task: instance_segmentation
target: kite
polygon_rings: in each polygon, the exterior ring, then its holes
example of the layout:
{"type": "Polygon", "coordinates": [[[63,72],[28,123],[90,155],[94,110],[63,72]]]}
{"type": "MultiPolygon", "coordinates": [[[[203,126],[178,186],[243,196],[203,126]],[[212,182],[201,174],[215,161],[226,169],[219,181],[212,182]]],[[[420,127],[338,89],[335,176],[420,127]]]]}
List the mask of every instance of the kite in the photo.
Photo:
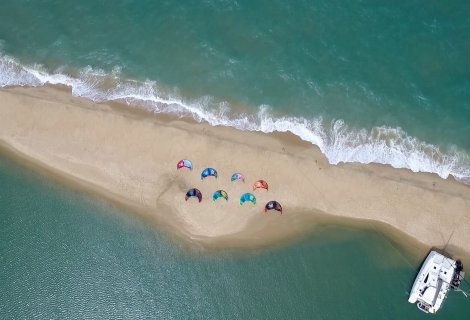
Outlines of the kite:
{"type": "Polygon", "coordinates": [[[216,191],[213,195],[213,201],[214,201],[221,197],[226,199],[228,202],[228,195],[226,191],[222,190],[220,190],[216,191]]]}
{"type": "Polygon", "coordinates": [[[199,200],[200,203],[202,200],[202,194],[198,189],[194,188],[193,189],[189,189],[187,193],[186,194],[185,198],[186,202],[190,197],[197,197],[199,200]]]}
{"type": "Polygon", "coordinates": [[[253,194],[249,193],[246,193],[242,195],[240,199],[240,205],[244,204],[246,201],[250,201],[254,204],[256,204],[256,198],[253,194]]]}
{"type": "Polygon", "coordinates": [[[263,188],[267,190],[268,190],[268,185],[266,181],[262,180],[259,180],[255,182],[253,186],[253,191],[257,189],[258,188],[263,188]]]}
{"type": "Polygon", "coordinates": [[[269,201],[265,206],[264,210],[265,214],[268,210],[276,210],[280,212],[282,215],[282,207],[280,203],[276,201],[269,201]]]}
{"type": "Polygon", "coordinates": [[[244,182],[245,182],[245,178],[243,174],[239,173],[234,173],[231,177],[231,181],[234,182],[232,181],[240,180],[244,182]]]}
{"type": "Polygon", "coordinates": [[[180,160],[177,164],[177,170],[181,169],[182,168],[189,168],[191,170],[193,169],[193,165],[192,165],[191,161],[190,161],[186,159],[182,159],[184,160],[180,160]]]}
{"type": "Polygon", "coordinates": [[[201,180],[209,176],[213,176],[217,178],[218,176],[218,174],[216,170],[212,168],[207,168],[203,170],[201,174],[201,180]]]}

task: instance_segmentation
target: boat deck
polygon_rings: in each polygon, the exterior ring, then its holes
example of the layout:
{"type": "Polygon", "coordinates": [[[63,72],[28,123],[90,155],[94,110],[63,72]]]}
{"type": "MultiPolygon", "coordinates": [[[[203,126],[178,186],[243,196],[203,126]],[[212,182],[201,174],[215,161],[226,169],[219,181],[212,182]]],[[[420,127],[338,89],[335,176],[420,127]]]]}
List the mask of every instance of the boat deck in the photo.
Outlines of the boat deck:
{"type": "Polygon", "coordinates": [[[420,302],[420,309],[427,312],[435,313],[441,306],[450,288],[450,284],[453,278],[455,270],[455,260],[447,257],[434,251],[431,251],[424,263],[416,279],[411,292],[409,300],[410,303],[420,302]]]}

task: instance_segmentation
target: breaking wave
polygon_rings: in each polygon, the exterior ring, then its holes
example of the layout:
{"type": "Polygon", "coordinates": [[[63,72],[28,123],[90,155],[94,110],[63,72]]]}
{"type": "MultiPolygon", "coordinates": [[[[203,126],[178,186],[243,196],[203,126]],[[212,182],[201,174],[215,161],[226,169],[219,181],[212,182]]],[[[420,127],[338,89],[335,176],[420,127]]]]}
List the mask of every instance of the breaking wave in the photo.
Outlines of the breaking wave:
{"type": "Polygon", "coordinates": [[[233,107],[227,102],[217,100],[211,97],[203,97],[196,99],[183,99],[176,90],[168,92],[153,81],[139,81],[123,78],[120,68],[116,68],[110,73],[88,67],[75,71],[60,69],[48,73],[41,65],[24,66],[9,56],[0,56],[0,87],[19,86],[65,85],[70,87],[74,96],[85,97],[96,102],[115,101],[143,107],[158,113],[169,113],[181,116],[189,116],[200,122],[205,121],[212,125],[219,125],[232,127],[242,130],[269,132],[291,132],[302,139],[318,146],[332,165],[344,162],[375,163],[388,164],[396,168],[407,168],[415,172],[428,172],[437,174],[444,179],[451,175],[462,182],[470,184],[470,158],[468,154],[454,147],[444,152],[440,147],[419,140],[406,134],[401,128],[377,127],[370,130],[351,128],[342,120],[325,121],[321,118],[308,118],[288,116],[276,116],[269,106],[259,106],[256,113],[242,112],[235,112],[233,107]]]}

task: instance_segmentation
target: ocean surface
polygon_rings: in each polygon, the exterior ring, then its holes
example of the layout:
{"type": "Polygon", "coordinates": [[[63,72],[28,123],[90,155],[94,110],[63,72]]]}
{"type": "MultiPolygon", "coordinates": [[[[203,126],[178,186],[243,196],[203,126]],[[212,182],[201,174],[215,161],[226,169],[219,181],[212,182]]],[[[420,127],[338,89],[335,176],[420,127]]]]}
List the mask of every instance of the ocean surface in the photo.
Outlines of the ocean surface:
{"type": "Polygon", "coordinates": [[[2,0],[0,14],[0,87],[19,85],[65,84],[72,87],[73,94],[98,101],[115,100],[148,108],[157,112],[169,112],[218,125],[232,126],[243,130],[274,131],[289,131],[318,146],[333,165],[342,162],[383,163],[416,171],[434,172],[445,178],[451,175],[464,182],[470,183],[470,8],[468,0],[432,1],[360,1],[320,0],[316,1],[244,0],[168,1],[138,0],[84,0],[78,1],[44,0],[40,1],[2,0]]]}
{"type": "MultiPolygon", "coordinates": [[[[341,226],[325,226],[318,229],[308,237],[286,246],[267,249],[237,251],[231,250],[208,251],[187,247],[138,217],[106,202],[68,187],[28,168],[17,164],[0,155],[0,319],[216,319],[375,319],[465,319],[470,313],[470,300],[457,292],[450,292],[442,310],[435,316],[426,315],[407,302],[408,294],[422,258],[414,256],[380,233],[370,230],[359,230],[341,226]]],[[[464,290],[469,291],[469,286],[464,283],[464,290]]]]}

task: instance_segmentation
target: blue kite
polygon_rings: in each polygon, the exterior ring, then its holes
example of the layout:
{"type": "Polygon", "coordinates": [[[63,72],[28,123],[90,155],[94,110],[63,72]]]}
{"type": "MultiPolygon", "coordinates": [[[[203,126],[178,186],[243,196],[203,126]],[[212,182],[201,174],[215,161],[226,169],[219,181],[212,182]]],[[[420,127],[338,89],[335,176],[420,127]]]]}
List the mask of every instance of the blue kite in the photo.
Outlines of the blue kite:
{"type": "Polygon", "coordinates": [[[207,168],[203,170],[201,174],[201,180],[202,180],[209,176],[214,176],[216,179],[218,176],[218,174],[216,170],[212,168],[207,168]]]}

